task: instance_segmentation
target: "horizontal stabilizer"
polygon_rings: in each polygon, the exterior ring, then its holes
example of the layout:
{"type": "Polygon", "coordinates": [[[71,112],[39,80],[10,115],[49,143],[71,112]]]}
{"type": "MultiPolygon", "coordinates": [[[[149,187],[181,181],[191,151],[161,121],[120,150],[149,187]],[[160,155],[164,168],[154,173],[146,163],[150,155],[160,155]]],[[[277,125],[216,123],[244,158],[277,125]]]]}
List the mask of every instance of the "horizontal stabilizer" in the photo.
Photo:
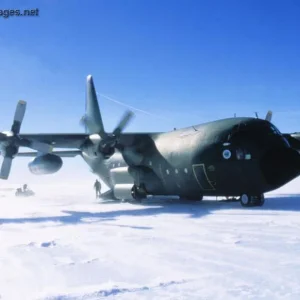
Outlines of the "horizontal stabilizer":
{"type": "MultiPolygon", "coordinates": [[[[78,155],[81,155],[82,152],[79,150],[69,150],[65,151],[54,151],[50,153],[56,155],[58,156],[61,157],[74,157],[78,155]]],[[[17,154],[18,157],[35,157],[41,154],[38,152],[22,152],[17,154]]]]}

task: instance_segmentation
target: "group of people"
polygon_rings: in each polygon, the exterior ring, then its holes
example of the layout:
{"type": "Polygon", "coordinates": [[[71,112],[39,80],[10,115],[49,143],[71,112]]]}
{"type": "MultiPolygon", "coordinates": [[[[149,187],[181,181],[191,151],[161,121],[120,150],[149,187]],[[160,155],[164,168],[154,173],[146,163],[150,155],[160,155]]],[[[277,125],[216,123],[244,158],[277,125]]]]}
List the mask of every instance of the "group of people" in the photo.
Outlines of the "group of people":
{"type": "MultiPolygon", "coordinates": [[[[97,178],[94,184],[94,188],[96,193],[96,198],[100,198],[101,194],[101,184],[99,180],[97,178]]],[[[26,184],[24,184],[22,188],[18,188],[16,192],[19,193],[24,193],[28,191],[28,185],[26,184]]]]}
{"type": "MultiPolygon", "coordinates": [[[[97,178],[94,184],[94,188],[96,193],[96,198],[100,198],[101,194],[101,184],[99,180],[97,178]]],[[[28,186],[29,185],[25,184],[21,187],[23,188],[17,188],[16,193],[16,194],[20,195],[18,194],[26,193],[28,190],[28,186]]]]}
{"type": "Polygon", "coordinates": [[[28,186],[29,185],[25,184],[23,186],[23,190],[22,188],[18,188],[17,191],[17,192],[21,193],[22,192],[26,192],[28,188],[28,186]]]}
{"type": "Polygon", "coordinates": [[[18,188],[17,189],[15,193],[15,196],[26,196],[24,197],[33,196],[35,193],[30,189],[29,189],[27,184],[24,184],[22,187],[18,188]]]}

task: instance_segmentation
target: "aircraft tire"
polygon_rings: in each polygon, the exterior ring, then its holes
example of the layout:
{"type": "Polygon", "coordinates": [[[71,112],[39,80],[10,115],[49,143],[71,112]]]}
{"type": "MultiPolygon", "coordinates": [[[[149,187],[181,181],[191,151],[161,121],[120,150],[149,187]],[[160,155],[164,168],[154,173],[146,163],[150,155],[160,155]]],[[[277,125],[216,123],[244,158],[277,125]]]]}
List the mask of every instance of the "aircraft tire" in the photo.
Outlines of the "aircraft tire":
{"type": "Polygon", "coordinates": [[[246,194],[242,194],[240,197],[240,202],[243,207],[249,207],[251,204],[252,197],[250,195],[246,194]]]}
{"type": "Polygon", "coordinates": [[[138,201],[141,201],[146,198],[146,194],[143,193],[139,191],[139,189],[135,184],[134,186],[131,193],[133,198],[138,201]]]}
{"type": "Polygon", "coordinates": [[[262,194],[258,196],[253,196],[246,194],[242,194],[240,197],[240,202],[243,207],[258,206],[263,206],[265,201],[264,199],[264,195],[262,194]]]}
{"type": "Polygon", "coordinates": [[[253,201],[253,206],[260,206],[260,207],[264,205],[265,199],[263,194],[259,196],[253,201]]]}

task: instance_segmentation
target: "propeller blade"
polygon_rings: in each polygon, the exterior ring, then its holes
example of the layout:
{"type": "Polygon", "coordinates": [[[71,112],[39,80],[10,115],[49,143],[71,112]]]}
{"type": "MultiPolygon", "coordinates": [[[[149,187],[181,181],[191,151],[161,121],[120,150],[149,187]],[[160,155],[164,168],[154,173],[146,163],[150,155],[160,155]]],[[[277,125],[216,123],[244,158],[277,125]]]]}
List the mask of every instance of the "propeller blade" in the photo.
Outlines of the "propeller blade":
{"type": "Polygon", "coordinates": [[[124,129],[129,123],[132,118],[134,115],[135,114],[131,111],[126,111],[124,115],[116,128],[114,129],[113,134],[113,135],[118,136],[124,129]]]}
{"type": "Polygon", "coordinates": [[[273,113],[271,112],[273,111],[269,110],[266,115],[265,120],[266,120],[270,122],[271,122],[273,113]]]}
{"type": "Polygon", "coordinates": [[[23,147],[27,147],[37,151],[40,152],[44,153],[48,153],[52,152],[53,148],[53,146],[46,143],[41,142],[37,141],[33,141],[26,139],[21,139],[19,145],[23,147]]]}
{"type": "Polygon", "coordinates": [[[14,134],[18,134],[20,131],[20,129],[22,122],[23,121],[26,109],[26,101],[20,100],[17,105],[15,112],[13,124],[11,130],[14,134]]]}
{"type": "Polygon", "coordinates": [[[9,178],[8,177],[10,173],[12,163],[12,159],[13,158],[5,156],[7,157],[4,157],[4,159],[2,163],[0,174],[0,178],[5,180],[9,178]]]}

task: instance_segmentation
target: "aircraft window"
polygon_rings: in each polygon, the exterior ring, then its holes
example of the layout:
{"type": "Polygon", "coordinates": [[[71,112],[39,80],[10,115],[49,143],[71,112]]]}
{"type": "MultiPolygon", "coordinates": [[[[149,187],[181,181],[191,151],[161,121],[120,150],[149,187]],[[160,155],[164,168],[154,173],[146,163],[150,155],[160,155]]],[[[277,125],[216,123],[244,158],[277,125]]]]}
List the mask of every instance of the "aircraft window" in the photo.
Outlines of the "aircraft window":
{"type": "Polygon", "coordinates": [[[247,151],[240,148],[239,148],[236,150],[236,154],[237,160],[250,160],[251,158],[251,154],[247,152],[247,151]]]}
{"type": "Polygon", "coordinates": [[[185,173],[188,173],[188,169],[186,167],[184,170],[185,173]]]}
{"type": "Polygon", "coordinates": [[[152,166],[152,161],[149,161],[149,165],[152,166]]]}
{"type": "Polygon", "coordinates": [[[169,176],[169,170],[167,168],[166,172],[169,176]]]}
{"type": "Polygon", "coordinates": [[[175,173],[178,174],[178,170],[176,169],[175,168],[175,173]]]}
{"type": "Polygon", "coordinates": [[[236,150],[236,155],[238,160],[242,160],[245,159],[244,151],[243,150],[239,148],[239,149],[236,150]]]}
{"type": "Polygon", "coordinates": [[[283,139],[283,140],[288,147],[290,147],[290,145],[288,141],[284,136],[283,139]]]}
{"type": "Polygon", "coordinates": [[[233,126],[233,129],[232,127],[231,131],[227,137],[227,141],[229,141],[237,134],[243,131],[247,130],[247,125],[244,123],[240,123],[240,124],[233,126]]]}
{"type": "Polygon", "coordinates": [[[280,131],[273,125],[270,125],[270,127],[273,132],[274,133],[278,135],[281,135],[280,131]]]}

